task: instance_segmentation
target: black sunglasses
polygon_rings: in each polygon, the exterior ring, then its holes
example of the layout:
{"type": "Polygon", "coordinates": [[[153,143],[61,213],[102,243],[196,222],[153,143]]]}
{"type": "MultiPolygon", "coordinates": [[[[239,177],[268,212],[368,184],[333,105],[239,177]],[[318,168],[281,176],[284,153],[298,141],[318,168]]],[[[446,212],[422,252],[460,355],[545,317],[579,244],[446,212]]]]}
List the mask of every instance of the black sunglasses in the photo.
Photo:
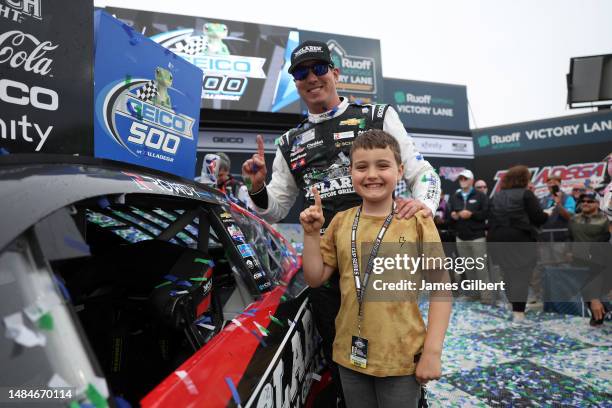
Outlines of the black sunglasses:
{"type": "Polygon", "coordinates": [[[323,63],[319,63],[309,67],[299,67],[295,69],[292,73],[293,78],[296,80],[302,80],[306,79],[311,71],[317,76],[322,76],[328,73],[329,69],[331,65],[323,63]]]}
{"type": "Polygon", "coordinates": [[[597,201],[593,200],[582,200],[581,203],[597,203],[597,201]]]}

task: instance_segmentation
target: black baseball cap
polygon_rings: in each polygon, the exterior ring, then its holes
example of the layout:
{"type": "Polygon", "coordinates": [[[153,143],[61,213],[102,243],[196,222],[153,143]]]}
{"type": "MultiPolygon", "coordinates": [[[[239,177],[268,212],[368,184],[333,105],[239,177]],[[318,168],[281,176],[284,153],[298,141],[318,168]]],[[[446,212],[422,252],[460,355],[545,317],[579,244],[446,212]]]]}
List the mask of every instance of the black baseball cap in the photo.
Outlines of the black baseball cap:
{"type": "Polygon", "coordinates": [[[326,62],[328,64],[333,66],[333,62],[332,62],[329,49],[326,43],[317,41],[304,41],[293,50],[291,54],[291,64],[288,70],[289,73],[292,73],[298,65],[305,61],[312,60],[318,60],[326,62]]]}
{"type": "Polygon", "coordinates": [[[581,201],[585,199],[593,200],[597,200],[597,193],[593,191],[589,191],[589,192],[584,193],[579,196],[579,201],[581,201]]]}

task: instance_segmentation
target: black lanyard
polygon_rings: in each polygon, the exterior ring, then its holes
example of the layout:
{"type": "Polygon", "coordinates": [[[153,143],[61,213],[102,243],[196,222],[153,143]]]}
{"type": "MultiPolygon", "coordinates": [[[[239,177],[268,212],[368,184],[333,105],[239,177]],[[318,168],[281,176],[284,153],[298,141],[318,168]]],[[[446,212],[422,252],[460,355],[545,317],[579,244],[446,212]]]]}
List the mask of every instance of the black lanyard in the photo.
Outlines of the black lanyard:
{"type": "Polygon", "coordinates": [[[364,275],[363,282],[361,281],[357,253],[356,243],[357,229],[360,217],[362,207],[360,206],[357,210],[352,227],[351,236],[351,251],[353,271],[357,299],[359,307],[358,316],[358,329],[360,337],[361,322],[363,315],[363,302],[371,273],[373,268],[373,263],[379,250],[380,245],[385,234],[394,216],[394,205],[391,212],[386,218],[383,225],[378,233],[370,254],[364,275]]]}

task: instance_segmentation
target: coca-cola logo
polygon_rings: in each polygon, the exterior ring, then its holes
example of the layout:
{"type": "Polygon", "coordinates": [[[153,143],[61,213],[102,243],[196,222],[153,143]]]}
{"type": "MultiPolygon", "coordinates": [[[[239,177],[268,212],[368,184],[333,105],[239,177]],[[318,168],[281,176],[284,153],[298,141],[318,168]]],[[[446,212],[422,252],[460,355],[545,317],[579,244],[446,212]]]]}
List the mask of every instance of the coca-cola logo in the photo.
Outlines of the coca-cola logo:
{"type": "Polygon", "coordinates": [[[54,45],[49,41],[40,41],[34,36],[17,30],[13,30],[0,34],[0,64],[6,64],[12,68],[22,68],[27,72],[32,72],[46,77],[51,71],[53,59],[46,57],[47,53],[56,49],[60,45],[54,45]]]}

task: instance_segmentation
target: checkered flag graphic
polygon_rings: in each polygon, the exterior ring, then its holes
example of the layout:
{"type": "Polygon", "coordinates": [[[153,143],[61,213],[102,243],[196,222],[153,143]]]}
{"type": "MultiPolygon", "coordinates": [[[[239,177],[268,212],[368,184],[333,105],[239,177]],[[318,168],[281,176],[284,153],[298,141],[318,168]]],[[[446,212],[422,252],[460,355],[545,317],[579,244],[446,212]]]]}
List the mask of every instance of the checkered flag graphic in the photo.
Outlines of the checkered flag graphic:
{"type": "Polygon", "coordinates": [[[158,92],[156,84],[154,80],[147,81],[147,83],[137,90],[136,98],[145,102],[151,102],[157,96],[158,92]]]}
{"type": "Polygon", "coordinates": [[[195,55],[200,54],[205,50],[207,43],[207,37],[200,35],[202,36],[197,36],[191,37],[183,42],[176,45],[176,50],[185,54],[191,55],[195,55]]]}
{"type": "Polygon", "coordinates": [[[406,181],[402,178],[403,179],[399,180],[396,186],[395,193],[395,197],[398,198],[405,198],[409,197],[409,192],[408,187],[406,181]]]}

